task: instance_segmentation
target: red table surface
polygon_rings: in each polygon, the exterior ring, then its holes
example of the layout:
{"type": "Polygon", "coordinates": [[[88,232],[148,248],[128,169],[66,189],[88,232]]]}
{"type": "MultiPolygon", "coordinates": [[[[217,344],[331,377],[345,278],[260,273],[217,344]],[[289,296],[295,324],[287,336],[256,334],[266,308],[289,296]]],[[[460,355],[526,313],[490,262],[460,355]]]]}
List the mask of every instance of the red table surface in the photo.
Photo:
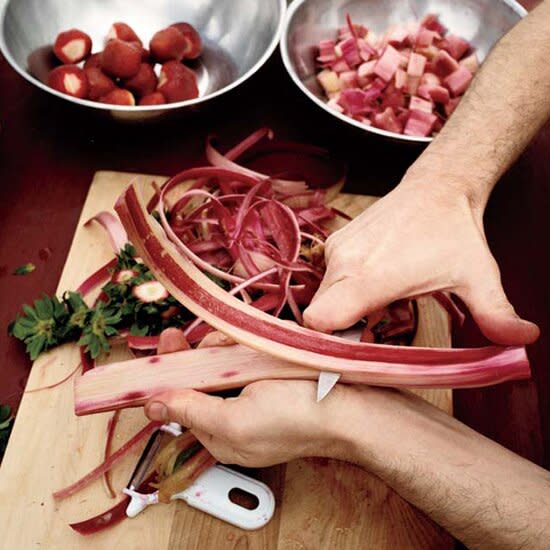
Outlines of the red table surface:
{"type": "MultiPolygon", "coordinates": [[[[2,57],[0,61],[0,221],[0,342],[1,364],[0,401],[17,407],[31,365],[20,343],[7,336],[6,329],[24,302],[30,302],[42,292],[54,293],[94,171],[105,169],[170,175],[188,166],[204,163],[204,142],[208,133],[217,133],[223,145],[230,145],[263,124],[273,128],[278,137],[324,146],[349,161],[350,173],[345,190],[352,193],[383,194],[394,186],[421,151],[415,147],[405,146],[366,136],[356,129],[348,128],[312,104],[288,78],[278,53],[250,81],[194,116],[155,124],[126,126],[100,119],[38,90],[18,76],[2,57]],[[24,278],[11,275],[15,267],[33,261],[37,270],[24,278]]],[[[505,384],[493,388],[455,391],[455,413],[462,421],[525,457],[550,468],[550,322],[548,237],[550,233],[550,128],[548,124],[501,182],[491,198],[486,215],[487,238],[502,270],[504,287],[520,314],[538,323],[542,331],[541,340],[528,348],[533,374],[531,381],[505,384]]],[[[455,346],[475,346],[484,342],[470,320],[454,338],[455,346]]],[[[524,2],[530,8],[535,2],[524,2]]]]}

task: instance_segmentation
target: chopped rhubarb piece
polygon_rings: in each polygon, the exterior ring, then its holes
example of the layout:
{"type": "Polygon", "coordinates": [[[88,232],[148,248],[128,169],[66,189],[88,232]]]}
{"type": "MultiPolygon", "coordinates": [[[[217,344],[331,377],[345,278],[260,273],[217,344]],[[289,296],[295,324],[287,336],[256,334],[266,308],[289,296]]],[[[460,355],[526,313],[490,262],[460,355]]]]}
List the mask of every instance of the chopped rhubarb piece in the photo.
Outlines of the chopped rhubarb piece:
{"type": "Polygon", "coordinates": [[[445,38],[440,44],[440,48],[447,51],[453,58],[457,60],[461,59],[466,52],[470,49],[470,45],[467,41],[462,38],[452,34],[448,34],[445,38]]]}
{"type": "Polygon", "coordinates": [[[359,52],[356,40],[352,37],[347,39],[340,43],[340,47],[344,58],[346,62],[350,67],[354,67],[358,65],[362,62],[359,52]]]}
{"type": "Polygon", "coordinates": [[[459,63],[444,50],[440,50],[437,55],[435,62],[435,73],[441,77],[445,77],[455,71],[459,68],[459,63]]]}
{"type": "Polygon", "coordinates": [[[426,57],[416,53],[411,53],[407,69],[407,74],[414,77],[421,77],[424,72],[425,66],[427,60],[426,57]]]}
{"type": "Polygon", "coordinates": [[[420,98],[416,96],[411,96],[410,99],[409,108],[412,112],[412,110],[420,110],[429,113],[433,113],[433,104],[431,100],[429,101],[425,99],[420,98]]]}
{"type": "Polygon", "coordinates": [[[371,103],[378,99],[381,95],[383,91],[387,84],[380,78],[376,78],[365,90],[365,99],[366,103],[371,103]]]}
{"type": "Polygon", "coordinates": [[[374,69],[376,65],[377,61],[376,60],[372,60],[361,64],[358,68],[357,70],[359,78],[363,78],[374,74],[374,69]]]}
{"type": "Polygon", "coordinates": [[[411,95],[416,95],[420,82],[420,77],[419,77],[408,75],[407,80],[406,88],[406,92],[411,95]]]}
{"type": "Polygon", "coordinates": [[[331,69],[337,73],[339,73],[351,70],[351,68],[343,57],[336,60],[332,65],[331,69]]]}
{"type": "Polygon", "coordinates": [[[340,113],[344,113],[344,110],[340,105],[338,102],[339,96],[337,97],[331,98],[327,103],[328,106],[333,109],[340,113]]]}
{"type": "Polygon", "coordinates": [[[400,69],[406,69],[409,63],[411,52],[408,52],[404,50],[402,50],[401,52],[400,50],[401,58],[399,66],[400,69]]]}
{"type": "Polygon", "coordinates": [[[430,86],[428,92],[429,96],[434,102],[439,103],[444,105],[448,103],[450,99],[450,95],[448,90],[442,86],[430,86]]]}
{"type": "Polygon", "coordinates": [[[432,133],[435,134],[435,133],[439,133],[443,126],[444,122],[439,118],[437,118],[432,129],[432,133]]]}
{"type": "Polygon", "coordinates": [[[364,39],[358,39],[359,53],[360,56],[363,61],[370,61],[371,57],[377,54],[376,50],[369,45],[364,39]]]}
{"type": "Polygon", "coordinates": [[[377,62],[374,71],[379,77],[386,81],[390,81],[394,75],[400,63],[401,55],[397,50],[390,45],[388,45],[385,49],[383,54],[377,62]]]}
{"type": "Polygon", "coordinates": [[[457,96],[463,94],[468,87],[473,77],[472,73],[466,68],[462,66],[448,76],[444,80],[444,84],[448,87],[450,91],[453,96],[457,96]]]}
{"type": "Polygon", "coordinates": [[[423,85],[436,86],[440,86],[441,84],[441,80],[436,74],[429,72],[425,72],[422,76],[420,80],[420,84],[423,85]]]}
{"type": "Polygon", "coordinates": [[[388,31],[386,37],[387,43],[393,46],[402,46],[408,41],[409,35],[409,29],[404,26],[395,26],[388,31]]]}
{"type": "Polygon", "coordinates": [[[340,74],[339,76],[341,83],[343,89],[358,88],[358,76],[357,71],[347,71],[340,74]]]}
{"type": "Polygon", "coordinates": [[[452,98],[444,105],[444,109],[445,113],[448,117],[453,113],[460,101],[460,97],[456,97],[458,98],[452,98]]]}
{"type": "Polygon", "coordinates": [[[416,49],[416,53],[420,54],[427,58],[427,60],[431,62],[431,61],[435,60],[440,50],[439,48],[433,45],[426,47],[420,47],[416,49]]]}
{"type": "Polygon", "coordinates": [[[403,132],[403,127],[401,123],[396,116],[394,111],[391,107],[387,107],[383,112],[378,114],[374,115],[373,125],[376,127],[390,132],[399,133],[399,134],[403,132]]]}
{"type": "Polygon", "coordinates": [[[390,94],[386,93],[383,100],[381,105],[382,109],[387,109],[385,108],[390,107],[394,109],[403,108],[406,106],[406,101],[405,96],[400,90],[396,90],[390,94]]]}
{"type": "Polygon", "coordinates": [[[442,25],[442,24],[439,20],[439,16],[435,14],[428,14],[420,21],[420,26],[438,33],[443,36],[447,31],[446,27],[442,25]]]}
{"type": "Polygon", "coordinates": [[[406,135],[419,136],[425,137],[430,135],[437,119],[436,115],[419,110],[411,110],[409,118],[407,122],[403,133],[406,135]]]}
{"type": "Polygon", "coordinates": [[[360,114],[364,113],[367,101],[366,98],[367,96],[365,92],[359,89],[350,89],[342,91],[338,102],[345,112],[352,115],[360,114]]]}
{"type": "Polygon", "coordinates": [[[336,57],[335,50],[335,40],[321,40],[319,44],[319,57],[323,57],[327,56],[330,57],[334,56],[334,58],[336,57]]]}
{"type": "Polygon", "coordinates": [[[441,36],[437,32],[428,29],[424,27],[421,27],[416,36],[416,41],[415,43],[417,48],[429,47],[432,46],[433,42],[435,38],[441,36]]]}
{"type": "Polygon", "coordinates": [[[459,60],[459,65],[464,67],[468,69],[472,74],[475,74],[479,68],[479,63],[477,57],[475,53],[474,53],[469,56],[466,57],[460,61],[459,60]]]}
{"type": "Polygon", "coordinates": [[[398,69],[396,72],[395,77],[395,88],[399,90],[402,90],[407,84],[408,76],[406,72],[402,69],[398,69]]]}
{"type": "Polygon", "coordinates": [[[327,94],[336,92],[340,91],[342,84],[337,73],[331,70],[326,69],[317,74],[317,79],[319,83],[327,94]]]}

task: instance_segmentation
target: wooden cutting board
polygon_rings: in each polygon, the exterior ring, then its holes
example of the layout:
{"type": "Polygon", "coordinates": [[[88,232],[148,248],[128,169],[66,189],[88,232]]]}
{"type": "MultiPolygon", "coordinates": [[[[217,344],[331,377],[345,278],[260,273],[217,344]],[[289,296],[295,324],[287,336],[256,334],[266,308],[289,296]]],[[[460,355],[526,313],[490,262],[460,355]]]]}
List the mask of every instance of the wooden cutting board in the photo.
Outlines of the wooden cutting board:
{"type": "MultiPolygon", "coordinates": [[[[245,549],[249,550],[388,549],[447,549],[454,545],[450,537],[376,478],[357,467],[335,461],[315,459],[298,460],[285,465],[255,471],[251,474],[266,482],[275,493],[277,504],[275,516],[267,526],[255,532],[245,532],[191,508],[181,502],[151,508],[134,520],[127,520],[106,532],[84,538],[71,530],[67,524],[90,517],[111,507],[117,501],[109,499],[101,480],[64,502],[56,503],[51,495],[54,490],[73,482],[101,462],[109,413],[78,418],[73,413],[73,385],[71,380],[56,389],[24,394],[0,473],[0,549],[23,550],[39,548],[67,550],[102,549],[245,549]]],[[[98,172],[94,177],[59,285],[58,292],[74,288],[93,271],[112,257],[108,242],[100,227],[83,228],[83,223],[100,210],[112,210],[115,200],[132,178],[132,174],[98,172]]],[[[80,362],[76,346],[68,345],[43,355],[34,363],[26,390],[43,387],[64,378],[80,362]]],[[[433,299],[420,299],[420,322],[415,344],[436,347],[451,346],[447,316],[433,299]]],[[[123,411],[113,447],[118,447],[146,423],[142,409],[123,411]]],[[[333,204],[355,216],[375,201],[375,197],[342,195],[333,204]]],[[[114,487],[124,487],[142,447],[127,457],[113,474],[114,487]]],[[[448,412],[452,412],[452,391],[419,391],[424,397],[448,412]]],[[[142,176],[143,181],[165,181],[162,177],[142,176]]],[[[113,352],[112,360],[123,358],[113,352]]]]}

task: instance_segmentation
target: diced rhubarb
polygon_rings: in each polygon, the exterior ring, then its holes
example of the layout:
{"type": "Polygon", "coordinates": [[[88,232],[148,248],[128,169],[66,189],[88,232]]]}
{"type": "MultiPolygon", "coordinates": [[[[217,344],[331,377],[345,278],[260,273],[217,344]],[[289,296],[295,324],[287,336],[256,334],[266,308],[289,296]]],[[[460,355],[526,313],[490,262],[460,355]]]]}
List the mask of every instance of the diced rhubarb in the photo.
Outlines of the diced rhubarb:
{"type": "Polygon", "coordinates": [[[448,117],[453,113],[460,101],[459,97],[455,98],[451,98],[444,106],[444,109],[445,113],[448,117]]]}
{"type": "Polygon", "coordinates": [[[440,50],[437,55],[435,62],[435,73],[441,77],[445,77],[455,71],[459,68],[459,63],[444,50],[440,50]]]}
{"type": "Polygon", "coordinates": [[[472,73],[465,67],[461,66],[459,68],[444,79],[444,83],[449,89],[451,93],[455,97],[464,93],[468,87],[473,78],[472,73]]]}
{"type": "Polygon", "coordinates": [[[374,68],[376,64],[376,60],[372,60],[361,64],[357,70],[357,74],[358,80],[360,87],[365,88],[371,81],[374,74],[374,68]]]}
{"type": "Polygon", "coordinates": [[[372,56],[376,55],[376,50],[369,45],[364,39],[358,39],[359,55],[363,61],[369,61],[372,56]]]}
{"type": "Polygon", "coordinates": [[[470,49],[470,44],[464,39],[452,34],[448,34],[445,38],[440,44],[440,47],[448,52],[453,58],[457,60],[461,59],[466,52],[470,49]]]}
{"type": "Polygon", "coordinates": [[[342,89],[357,88],[359,84],[358,81],[358,76],[357,71],[346,71],[339,75],[340,80],[342,89]]]}
{"type": "Polygon", "coordinates": [[[362,62],[357,45],[356,39],[352,37],[345,40],[339,44],[344,58],[346,62],[350,67],[354,67],[358,65],[362,62]]]}
{"type": "Polygon", "coordinates": [[[376,78],[365,90],[365,101],[368,103],[372,103],[380,97],[386,86],[386,84],[381,78],[376,78]]]}
{"type": "Polygon", "coordinates": [[[411,53],[407,69],[407,74],[413,77],[421,77],[424,72],[425,66],[427,60],[426,57],[416,53],[411,53]]]}
{"type": "Polygon", "coordinates": [[[321,40],[319,44],[319,58],[329,58],[332,60],[336,60],[335,45],[335,40],[321,40]]]}
{"type": "Polygon", "coordinates": [[[450,95],[448,90],[442,86],[430,86],[428,92],[429,96],[434,102],[439,103],[444,105],[448,103],[450,99],[450,95]]]}
{"type": "Polygon", "coordinates": [[[416,36],[416,40],[415,44],[417,48],[429,47],[432,46],[434,39],[435,38],[440,36],[436,31],[430,30],[424,27],[421,27],[418,32],[416,36]]]}
{"type": "Polygon", "coordinates": [[[386,35],[387,43],[393,46],[402,46],[408,42],[409,34],[409,29],[404,26],[397,25],[389,30],[386,35]]]}
{"type": "Polygon", "coordinates": [[[441,85],[441,80],[436,74],[429,72],[425,72],[422,76],[420,80],[420,84],[423,85],[437,86],[441,85]]]}
{"type": "Polygon", "coordinates": [[[379,77],[386,81],[390,81],[394,75],[399,65],[401,58],[401,54],[389,44],[385,49],[383,54],[377,62],[374,71],[379,77]]]}
{"type": "Polygon", "coordinates": [[[437,119],[436,115],[419,110],[411,110],[410,114],[403,133],[406,135],[419,136],[425,137],[430,135],[437,119]]]}
{"type": "Polygon", "coordinates": [[[338,101],[338,102],[345,112],[352,115],[361,114],[365,112],[365,108],[367,103],[366,98],[366,93],[359,89],[349,89],[347,90],[343,90],[338,101]]]}
{"type": "Polygon", "coordinates": [[[337,73],[331,70],[326,69],[317,74],[317,79],[319,83],[327,94],[334,93],[340,91],[341,87],[341,82],[339,78],[337,73]]]}
{"type": "Polygon", "coordinates": [[[408,75],[407,74],[403,69],[399,69],[396,71],[395,78],[395,88],[399,90],[402,90],[407,84],[408,75]]]}
{"type": "Polygon", "coordinates": [[[433,113],[433,104],[431,100],[427,100],[416,96],[410,96],[409,108],[411,111],[416,110],[420,110],[429,113],[433,113]]]}
{"type": "Polygon", "coordinates": [[[399,68],[404,69],[406,69],[409,63],[409,62],[411,55],[411,51],[401,50],[400,52],[401,56],[400,65],[399,63],[399,68]]]}
{"type": "Polygon", "coordinates": [[[344,110],[340,105],[338,102],[339,96],[337,97],[331,98],[327,103],[328,106],[333,109],[340,113],[344,113],[344,110]]]}
{"type": "Polygon", "coordinates": [[[427,14],[421,21],[420,26],[438,33],[441,35],[445,34],[447,30],[442,24],[439,20],[439,16],[435,14],[427,14]]]}
{"type": "Polygon", "coordinates": [[[376,60],[372,60],[361,64],[358,68],[358,74],[359,78],[361,78],[373,75],[376,64],[376,60]]]}
{"type": "Polygon", "coordinates": [[[383,112],[378,114],[374,115],[373,125],[378,128],[391,132],[398,133],[402,133],[403,129],[402,125],[395,115],[394,111],[391,107],[387,107],[383,112]]]}
{"type": "Polygon", "coordinates": [[[390,107],[395,110],[399,108],[404,108],[406,105],[406,101],[405,96],[402,91],[396,90],[390,94],[386,93],[383,100],[381,105],[382,109],[387,109],[385,108],[390,107]]]}
{"type": "Polygon", "coordinates": [[[420,47],[416,49],[416,53],[418,53],[425,56],[429,62],[435,60],[440,50],[437,46],[433,45],[430,46],[426,47],[420,47]]]}
{"type": "Polygon", "coordinates": [[[417,93],[418,88],[420,84],[420,77],[419,77],[408,75],[407,80],[406,88],[405,88],[407,93],[411,95],[416,95],[417,93]]]}
{"type": "Polygon", "coordinates": [[[351,68],[348,64],[344,58],[339,58],[333,63],[331,67],[334,72],[339,73],[351,70],[351,68]]]}
{"type": "Polygon", "coordinates": [[[468,69],[472,74],[475,74],[479,68],[479,63],[477,57],[478,56],[474,53],[469,56],[466,57],[460,61],[459,60],[459,65],[464,67],[468,69]]]}

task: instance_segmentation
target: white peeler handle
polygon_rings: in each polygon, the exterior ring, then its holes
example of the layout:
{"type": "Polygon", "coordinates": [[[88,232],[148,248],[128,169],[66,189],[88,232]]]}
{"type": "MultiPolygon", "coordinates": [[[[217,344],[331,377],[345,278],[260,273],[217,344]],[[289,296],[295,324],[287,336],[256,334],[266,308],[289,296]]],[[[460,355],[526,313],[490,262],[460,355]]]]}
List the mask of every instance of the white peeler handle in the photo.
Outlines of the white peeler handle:
{"type": "Polygon", "coordinates": [[[266,525],[272,517],[275,509],[275,498],[269,487],[263,483],[242,474],[220,465],[215,465],[200,475],[194,483],[184,491],[173,496],[172,499],[182,499],[189,505],[231,524],[246,530],[254,530],[266,525]],[[232,489],[239,489],[255,496],[258,500],[258,506],[252,510],[230,501],[229,494],[232,489]]]}

